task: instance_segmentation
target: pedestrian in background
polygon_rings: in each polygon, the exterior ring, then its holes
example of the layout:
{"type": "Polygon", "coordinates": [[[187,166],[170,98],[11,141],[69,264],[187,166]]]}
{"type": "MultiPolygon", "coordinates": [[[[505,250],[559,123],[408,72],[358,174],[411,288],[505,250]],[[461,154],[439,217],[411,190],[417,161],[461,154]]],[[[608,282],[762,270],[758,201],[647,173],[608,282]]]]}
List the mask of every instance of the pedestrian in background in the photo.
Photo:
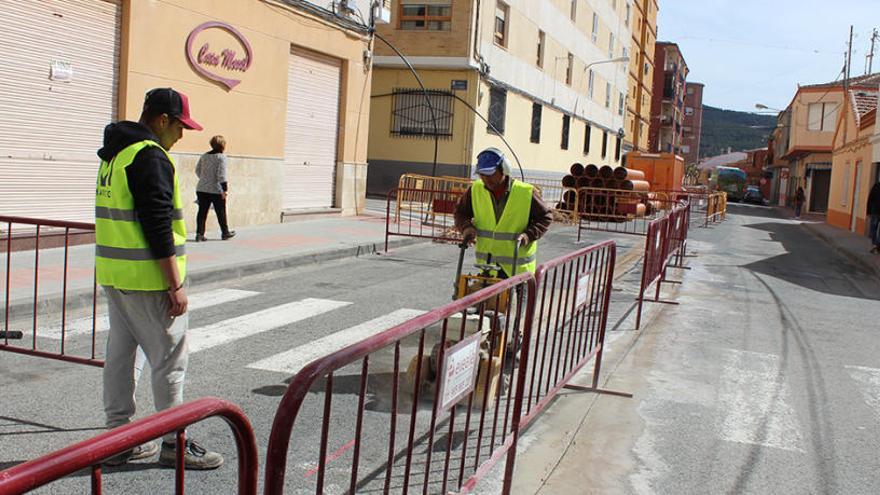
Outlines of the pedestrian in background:
{"type": "Polygon", "coordinates": [[[235,231],[230,231],[227,224],[226,203],[228,192],[227,172],[226,141],[222,135],[216,135],[211,138],[210,142],[211,150],[200,157],[196,167],[196,174],[199,179],[196,189],[198,205],[196,242],[206,241],[205,226],[209,210],[213,205],[221,231],[221,240],[227,240],[235,236],[235,231]]]}
{"type": "Polygon", "coordinates": [[[795,197],[795,218],[800,218],[801,213],[803,205],[805,201],[805,193],[803,187],[799,186],[797,189],[795,197]]]}
{"type": "MultiPolygon", "coordinates": [[[[186,332],[188,327],[188,300],[184,286],[186,278],[186,230],[182,215],[182,204],[175,164],[168,152],[181,137],[184,129],[201,130],[201,126],[191,118],[187,96],[170,88],[159,88],[147,92],[139,122],[123,121],[105,127],[103,147],[97,152],[101,160],[96,189],[95,262],[96,280],[104,289],[107,299],[110,326],[103,372],[103,399],[107,428],[113,428],[130,423],[136,411],[135,392],[139,376],[136,358],[140,346],[151,368],[152,390],[156,410],[161,411],[181,404],[188,359],[186,332]]],[[[186,438],[183,456],[186,469],[215,469],[223,463],[223,457],[186,438]]],[[[149,442],[105,461],[110,466],[153,456],[160,450],[156,442],[149,442]]],[[[163,437],[159,464],[175,467],[177,449],[174,432],[163,437]]]]}
{"type": "Polygon", "coordinates": [[[880,254],[880,180],[873,185],[873,186],[869,194],[867,204],[867,215],[870,220],[870,232],[873,245],[871,253],[876,254],[880,254]]]}

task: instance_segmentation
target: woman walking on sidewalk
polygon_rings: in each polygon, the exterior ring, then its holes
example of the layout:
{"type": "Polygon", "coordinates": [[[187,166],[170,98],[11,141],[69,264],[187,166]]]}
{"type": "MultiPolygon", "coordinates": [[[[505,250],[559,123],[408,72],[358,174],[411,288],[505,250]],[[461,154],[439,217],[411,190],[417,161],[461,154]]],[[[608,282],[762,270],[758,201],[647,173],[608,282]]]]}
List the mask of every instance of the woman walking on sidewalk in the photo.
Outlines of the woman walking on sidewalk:
{"type": "Polygon", "coordinates": [[[873,245],[871,253],[876,254],[880,254],[880,182],[876,182],[869,193],[867,205],[867,215],[870,220],[870,233],[873,245]]]}
{"type": "Polygon", "coordinates": [[[803,205],[805,201],[805,193],[803,187],[798,186],[794,200],[795,204],[795,218],[800,218],[801,213],[803,205]]]}
{"type": "Polygon", "coordinates": [[[196,174],[199,179],[196,189],[198,205],[196,242],[207,241],[205,234],[205,226],[209,210],[212,205],[216,214],[221,231],[221,239],[226,240],[234,237],[236,231],[230,231],[227,224],[226,209],[226,200],[228,192],[227,171],[227,158],[225,154],[226,142],[225,138],[219,134],[210,139],[211,151],[206,153],[201,156],[196,167],[196,174]]]}

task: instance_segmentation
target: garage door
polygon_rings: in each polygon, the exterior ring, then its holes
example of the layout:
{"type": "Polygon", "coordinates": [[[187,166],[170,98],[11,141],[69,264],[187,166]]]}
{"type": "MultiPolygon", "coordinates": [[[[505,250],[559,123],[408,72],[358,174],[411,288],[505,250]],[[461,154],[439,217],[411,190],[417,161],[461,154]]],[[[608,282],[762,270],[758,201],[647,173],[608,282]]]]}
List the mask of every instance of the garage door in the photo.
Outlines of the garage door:
{"type": "Polygon", "coordinates": [[[119,3],[97,0],[1,0],[0,5],[0,104],[0,214],[93,222],[95,181],[98,162],[95,152],[101,146],[103,127],[116,117],[120,8],[119,3]]]}
{"type": "Polygon", "coordinates": [[[332,207],[334,198],[338,132],[341,65],[340,60],[293,47],[290,55],[286,126],[283,190],[282,206],[285,210],[332,207]]]}

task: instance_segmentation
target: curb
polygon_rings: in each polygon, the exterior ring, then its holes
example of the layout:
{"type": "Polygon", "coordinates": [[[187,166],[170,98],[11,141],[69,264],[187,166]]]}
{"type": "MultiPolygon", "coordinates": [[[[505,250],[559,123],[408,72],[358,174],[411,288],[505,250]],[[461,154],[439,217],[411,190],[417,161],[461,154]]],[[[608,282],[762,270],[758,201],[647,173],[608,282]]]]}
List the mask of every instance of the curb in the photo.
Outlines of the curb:
{"type": "MultiPolygon", "coordinates": [[[[286,255],[233,266],[217,266],[189,273],[187,279],[188,288],[196,285],[212,283],[301,266],[380,253],[385,241],[371,243],[347,246],[323,251],[286,255]]],[[[93,303],[93,293],[91,287],[68,291],[66,305],[68,313],[90,308],[93,303]]],[[[55,294],[40,299],[37,308],[39,314],[60,313],[63,300],[62,294],[55,294]]],[[[389,241],[389,250],[405,247],[430,241],[429,239],[413,238],[404,238],[389,241]]],[[[8,313],[31,312],[34,304],[32,298],[21,302],[10,302],[8,313]]]]}
{"type": "Polygon", "coordinates": [[[849,249],[836,242],[833,237],[829,237],[814,227],[809,223],[801,223],[802,226],[813,235],[821,240],[833,248],[839,253],[851,261],[864,269],[870,273],[875,277],[880,279],[880,267],[879,267],[864,260],[863,257],[853,252],[849,249]]]}

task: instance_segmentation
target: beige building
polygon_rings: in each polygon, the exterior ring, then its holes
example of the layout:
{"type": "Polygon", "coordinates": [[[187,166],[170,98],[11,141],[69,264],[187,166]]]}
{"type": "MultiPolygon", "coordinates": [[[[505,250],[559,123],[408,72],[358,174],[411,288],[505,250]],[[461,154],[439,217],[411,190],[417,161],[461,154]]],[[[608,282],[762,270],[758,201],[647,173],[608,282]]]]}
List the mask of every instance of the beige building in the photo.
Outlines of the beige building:
{"type": "MultiPolygon", "coordinates": [[[[195,163],[213,134],[223,134],[228,141],[231,226],[278,222],[283,211],[337,210],[350,215],[364,207],[370,79],[368,30],[315,5],[279,0],[54,0],[50,1],[6,0],[0,3],[0,22],[4,27],[0,61],[0,109],[0,214],[83,221],[93,221],[97,149],[101,146],[103,126],[112,121],[138,118],[146,89],[170,85],[188,95],[194,118],[205,127],[204,132],[187,132],[173,150],[185,198],[195,198],[195,163]]],[[[195,217],[195,205],[188,199],[185,216],[192,229],[195,217]]]]}
{"type": "MultiPolygon", "coordinates": [[[[833,152],[841,115],[846,103],[843,80],[830,83],[801,86],[781,116],[779,124],[788,126],[788,132],[779,135],[785,139],[779,141],[772,166],[778,169],[780,203],[784,202],[791,205],[798,187],[803,187],[806,194],[805,212],[825,213],[834,202],[829,198],[832,185],[832,170],[833,152]]],[[[875,92],[880,82],[880,74],[850,78],[848,83],[849,89],[856,92],[875,92]]],[[[847,131],[846,142],[851,136],[853,127],[848,125],[841,128],[847,131]]]]}
{"type": "Polygon", "coordinates": [[[841,112],[841,116],[834,132],[833,143],[830,194],[828,203],[827,220],[829,224],[869,236],[866,212],[868,195],[871,188],[878,180],[878,164],[874,159],[874,147],[871,141],[875,136],[877,107],[878,103],[878,87],[872,91],[858,90],[849,90],[841,112]]]}
{"type": "Polygon", "coordinates": [[[625,129],[624,149],[630,149],[638,151],[648,151],[648,135],[651,119],[651,106],[653,90],[655,47],[657,36],[657,16],[659,8],[657,0],[633,0],[626,16],[632,32],[631,38],[627,107],[627,115],[625,129]]]}
{"type": "Polygon", "coordinates": [[[560,176],[574,163],[619,164],[623,142],[618,136],[626,121],[627,64],[619,60],[629,51],[631,34],[626,18],[632,7],[626,0],[557,0],[537,2],[533,0],[392,0],[392,23],[378,28],[378,33],[400,49],[415,67],[428,90],[436,115],[438,142],[437,164],[434,168],[434,121],[416,80],[400,58],[377,39],[375,51],[370,126],[368,191],[379,195],[395,185],[400,174],[407,172],[465,177],[471,175],[471,165],[480,150],[492,145],[508,152],[515,167],[516,159],[503,141],[510,144],[528,176],[560,176]],[[468,109],[474,107],[488,122],[468,109]]]}

